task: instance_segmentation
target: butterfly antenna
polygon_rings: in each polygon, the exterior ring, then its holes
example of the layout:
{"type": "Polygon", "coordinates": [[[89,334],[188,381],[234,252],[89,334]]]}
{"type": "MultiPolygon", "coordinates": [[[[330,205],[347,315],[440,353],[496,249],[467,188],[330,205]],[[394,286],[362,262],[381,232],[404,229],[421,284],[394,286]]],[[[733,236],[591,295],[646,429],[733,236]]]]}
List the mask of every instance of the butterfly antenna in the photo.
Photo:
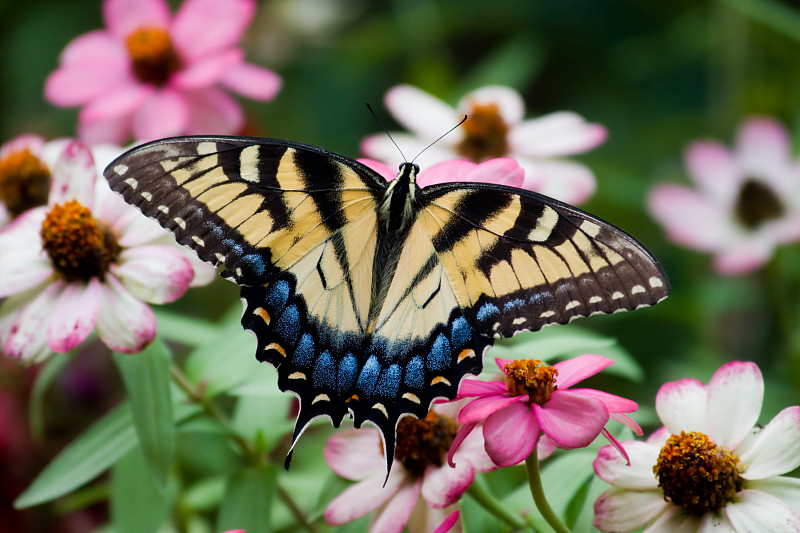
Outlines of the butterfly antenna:
{"type": "Polygon", "coordinates": [[[402,157],[404,161],[408,161],[408,160],[398,145],[392,137],[389,131],[377,115],[369,103],[365,105],[381,127],[398,150],[402,157]]]}
{"type": "Polygon", "coordinates": [[[458,123],[432,142],[416,155],[414,159],[410,162],[412,163],[423,153],[428,149],[435,144],[444,137],[450,133],[461,125],[467,120],[468,116],[464,115],[460,122],[458,123]]]}

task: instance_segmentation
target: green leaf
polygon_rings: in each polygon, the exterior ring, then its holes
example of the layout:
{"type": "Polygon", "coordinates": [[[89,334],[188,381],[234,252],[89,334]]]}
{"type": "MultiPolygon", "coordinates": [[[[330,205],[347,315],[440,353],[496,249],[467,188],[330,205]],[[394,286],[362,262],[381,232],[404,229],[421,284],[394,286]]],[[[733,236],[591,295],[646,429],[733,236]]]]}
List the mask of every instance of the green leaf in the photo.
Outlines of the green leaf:
{"type": "Polygon", "coordinates": [[[38,373],[31,391],[29,414],[29,421],[33,437],[37,440],[42,439],[44,423],[43,403],[45,394],[53,382],[61,373],[64,368],[71,360],[71,356],[66,354],[53,354],[42,367],[38,373]]]}
{"type": "Polygon", "coordinates": [[[135,447],[117,462],[112,469],[110,506],[111,520],[116,531],[123,533],[151,533],[159,530],[160,526],[167,520],[169,508],[169,500],[165,490],[158,485],[149,468],[146,460],[140,447],[135,447]]]}
{"type": "Polygon", "coordinates": [[[164,486],[175,457],[175,435],[170,388],[170,354],[160,339],[157,339],[142,352],[134,355],[114,353],[114,359],[125,383],[129,395],[134,424],[142,450],[148,465],[160,486],[164,486]]]}
{"type": "Polygon", "coordinates": [[[233,475],[227,485],[225,495],[220,509],[217,530],[222,531],[233,529],[243,529],[248,533],[266,533],[271,531],[270,523],[272,506],[277,486],[277,475],[273,466],[267,466],[257,470],[253,469],[242,470],[233,475]]]}
{"type": "Polygon", "coordinates": [[[200,346],[212,341],[218,334],[220,328],[218,324],[184,314],[172,312],[163,308],[153,308],[157,319],[158,333],[165,338],[189,346],[200,346]]]}
{"type": "Polygon", "coordinates": [[[232,424],[238,433],[253,443],[262,438],[266,450],[271,450],[281,442],[284,437],[292,432],[294,425],[294,421],[289,412],[292,400],[292,396],[279,392],[274,380],[271,384],[274,391],[268,394],[250,395],[239,397],[234,413],[232,424]]]}

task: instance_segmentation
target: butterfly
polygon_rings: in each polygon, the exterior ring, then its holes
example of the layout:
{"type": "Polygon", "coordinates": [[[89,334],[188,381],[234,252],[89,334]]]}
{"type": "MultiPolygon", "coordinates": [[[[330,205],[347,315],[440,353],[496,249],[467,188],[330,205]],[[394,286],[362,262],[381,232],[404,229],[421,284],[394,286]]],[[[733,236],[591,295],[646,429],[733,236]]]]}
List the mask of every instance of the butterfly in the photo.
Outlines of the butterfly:
{"type": "Polygon", "coordinates": [[[463,377],[481,372],[483,354],[495,339],[597,313],[609,313],[652,305],[669,295],[669,282],[657,260],[633,237],[605,221],[546,196],[506,186],[477,183],[445,183],[421,188],[414,182],[420,168],[411,162],[402,164],[396,179],[390,182],[357,161],[317,147],[278,139],[213,136],[189,136],[159,140],[131,149],[109,164],[104,174],[112,189],[172,233],[204,260],[220,267],[222,276],[240,285],[244,306],[242,325],[257,336],[257,359],[277,367],[279,389],[296,393],[300,403],[291,448],[314,417],[327,416],[336,428],[349,413],[357,427],[368,421],[380,430],[389,471],[393,461],[396,425],[403,416],[424,417],[435,398],[453,398],[463,377]]]}

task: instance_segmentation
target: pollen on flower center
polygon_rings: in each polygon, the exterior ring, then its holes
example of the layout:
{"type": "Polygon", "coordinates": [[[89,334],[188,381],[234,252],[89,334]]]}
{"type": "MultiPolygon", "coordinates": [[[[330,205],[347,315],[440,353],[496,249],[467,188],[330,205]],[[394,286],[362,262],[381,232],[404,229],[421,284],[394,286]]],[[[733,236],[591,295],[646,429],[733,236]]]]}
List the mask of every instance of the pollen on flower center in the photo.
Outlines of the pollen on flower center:
{"type": "Polygon", "coordinates": [[[507,136],[509,128],[502,118],[497,104],[490,103],[485,105],[473,104],[472,109],[463,125],[465,133],[464,137],[457,147],[457,151],[466,158],[474,162],[479,162],[492,158],[504,156],[508,153],[507,136]]]}
{"type": "Polygon", "coordinates": [[[37,157],[28,149],[12,151],[0,160],[0,199],[5,205],[11,216],[15,217],[30,208],[46,204],[48,198],[51,173],[46,164],[37,157]]]}
{"type": "Polygon", "coordinates": [[[705,434],[697,432],[686,433],[682,431],[680,435],[671,435],[662,449],[653,470],[658,480],[659,487],[663,490],[665,499],[685,509],[689,514],[700,515],[706,512],[719,510],[732,500],[743,487],[743,478],[739,475],[740,460],[731,453],[722,449],[705,434]]]}
{"type": "Polygon", "coordinates": [[[126,40],[127,48],[131,59],[133,72],[141,82],[162,86],[166,84],[171,74],[181,68],[182,64],[181,60],[173,46],[170,36],[164,29],[156,27],[146,27],[138,30],[129,35],[126,40]]]}
{"type": "Polygon", "coordinates": [[[74,199],[61,204],[54,205],[47,214],[40,231],[44,249],[48,254],[56,271],[67,281],[86,281],[96,276],[103,280],[110,263],[115,261],[120,251],[120,247],[110,229],[92,215],[91,211],[74,199]]]}
{"type": "Polygon", "coordinates": [[[736,201],[734,212],[737,219],[742,225],[749,229],[755,229],[763,223],[781,217],[784,212],[784,207],[781,201],[771,188],[757,180],[749,179],[743,184],[736,201]]]}
{"type": "Polygon", "coordinates": [[[531,404],[544,405],[550,398],[553,392],[557,389],[556,378],[558,371],[553,366],[547,365],[539,360],[515,360],[508,364],[503,369],[506,375],[506,384],[509,392],[513,397],[528,394],[531,404]]]}
{"type": "Polygon", "coordinates": [[[397,441],[395,449],[395,456],[413,476],[421,476],[429,465],[441,466],[457,432],[455,422],[449,418],[438,414],[430,410],[428,414],[424,419],[416,419],[412,417],[405,417],[401,419],[397,427],[397,441]]]}

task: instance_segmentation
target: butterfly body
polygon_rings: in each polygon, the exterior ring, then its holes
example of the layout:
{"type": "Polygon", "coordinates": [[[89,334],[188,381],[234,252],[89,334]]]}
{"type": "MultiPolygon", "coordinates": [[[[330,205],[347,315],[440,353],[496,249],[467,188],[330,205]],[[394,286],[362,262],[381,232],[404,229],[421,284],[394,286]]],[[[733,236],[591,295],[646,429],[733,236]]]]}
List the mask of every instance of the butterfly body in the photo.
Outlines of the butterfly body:
{"type": "Polygon", "coordinates": [[[651,305],[667,296],[669,282],[655,259],[632,237],[600,219],[541,195],[509,187],[471,183],[450,183],[421,188],[416,184],[417,165],[403,163],[397,178],[389,183],[359,162],[312,146],[272,139],[221,137],[182,137],[162,140],[135,148],[111,163],[104,173],[112,188],[172,232],[203,259],[223,268],[222,275],[241,285],[245,307],[241,324],[257,336],[257,358],[277,366],[279,388],[296,393],[301,401],[294,441],[314,417],[328,416],[336,426],[350,413],[357,427],[369,420],[381,431],[390,465],[397,422],[406,414],[424,418],[433,399],[453,397],[463,376],[480,373],[483,355],[494,339],[596,313],[605,313],[651,305]]]}

